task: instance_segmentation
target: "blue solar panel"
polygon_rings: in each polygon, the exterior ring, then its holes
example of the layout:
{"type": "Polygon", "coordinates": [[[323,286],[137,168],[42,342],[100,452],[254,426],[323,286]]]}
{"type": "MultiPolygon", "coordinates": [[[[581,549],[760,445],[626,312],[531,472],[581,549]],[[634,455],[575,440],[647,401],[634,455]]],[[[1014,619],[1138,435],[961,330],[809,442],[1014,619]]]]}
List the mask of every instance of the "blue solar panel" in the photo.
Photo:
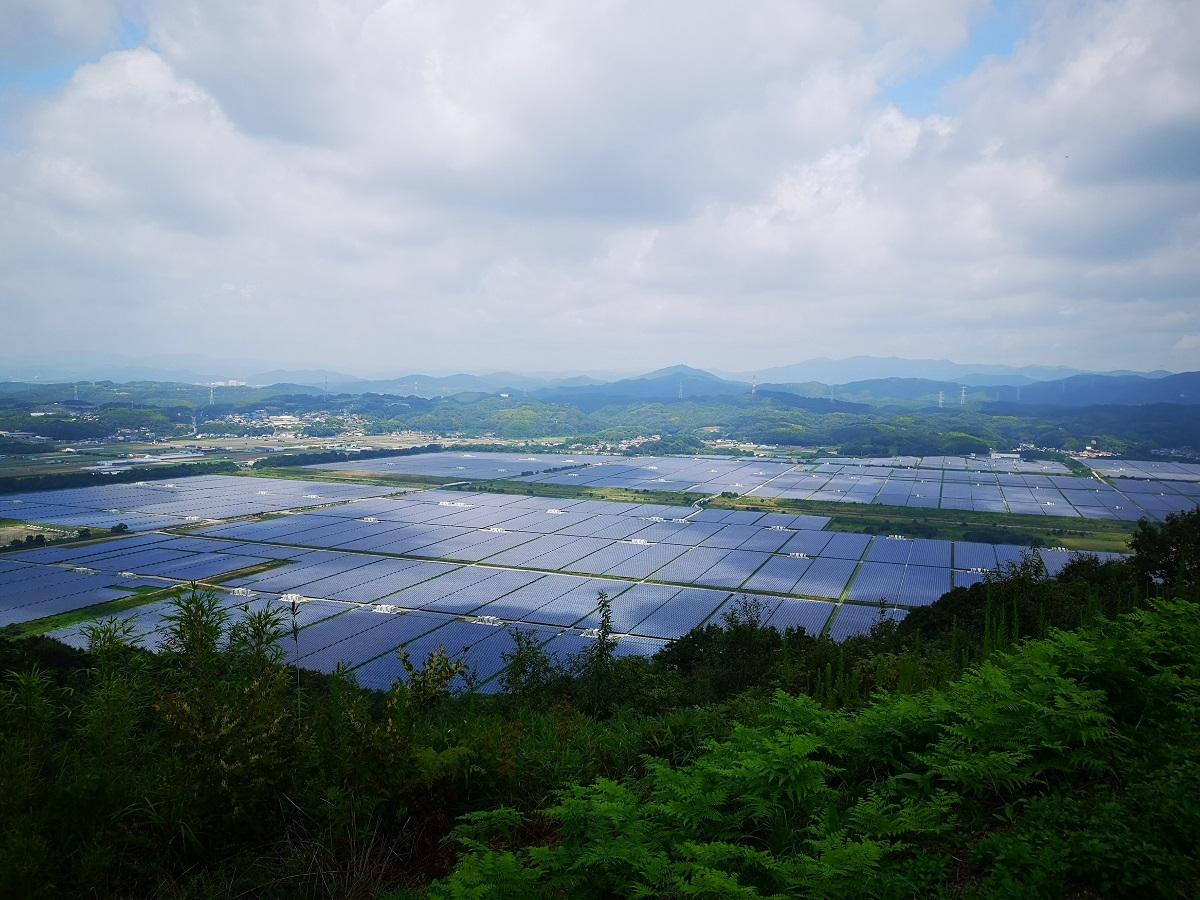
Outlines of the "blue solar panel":
{"type": "Polygon", "coordinates": [[[749,551],[733,550],[700,576],[694,579],[694,583],[718,587],[737,588],[771,557],[769,554],[749,551]]]}
{"type": "Polygon", "coordinates": [[[800,595],[833,599],[839,598],[856,567],[856,561],[843,559],[819,557],[813,561],[809,568],[793,588],[793,593],[800,595]]]}
{"type": "Polygon", "coordinates": [[[614,631],[621,633],[630,631],[678,593],[679,589],[673,586],[649,584],[638,584],[625,591],[612,601],[612,618],[614,631]]]}
{"type": "Polygon", "coordinates": [[[627,582],[621,582],[604,579],[586,579],[571,590],[526,615],[523,620],[545,625],[568,626],[580,623],[580,627],[597,627],[599,623],[598,616],[594,615],[599,603],[598,595],[603,591],[612,601],[631,584],[627,582]]]}
{"type": "Polygon", "coordinates": [[[751,525],[726,524],[720,530],[706,537],[702,542],[702,546],[729,549],[736,549],[750,539],[760,534],[772,535],[773,533],[751,525]]]}
{"type": "Polygon", "coordinates": [[[993,545],[999,566],[1006,566],[1020,564],[1023,558],[1032,553],[1031,548],[1012,545],[993,545]]]}
{"type": "Polygon", "coordinates": [[[738,549],[771,552],[777,551],[792,537],[792,533],[788,531],[773,531],[769,529],[758,529],[754,535],[742,543],[738,549]]]}
{"type": "MultiPolygon", "coordinates": [[[[409,622],[410,616],[403,616],[400,621],[407,623],[408,632],[413,635],[403,646],[411,661],[418,669],[422,668],[431,653],[440,648],[444,650],[451,659],[459,659],[471,645],[485,638],[494,636],[495,630],[487,626],[475,625],[448,617],[443,624],[431,631],[429,626],[437,626],[437,622],[431,622],[424,619],[409,622]]],[[[387,653],[355,669],[354,674],[359,684],[364,687],[384,691],[407,676],[396,654],[387,653]]]]}
{"type": "Polygon", "coordinates": [[[657,544],[646,548],[639,554],[607,570],[604,574],[617,577],[636,578],[658,577],[655,573],[666,565],[689,551],[689,547],[669,544],[657,544]]]}
{"type": "Polygon", "coordinates": [[[479,610],[478,615],[492,615],[502,619],[518,621],[526,619],[529,614],[554,599],[566,593],[579,585],[581,579],[553,574],[547,574],[526,586],[519,588],[479,610]]]}
{"type": "Polygon", "coordinates": [[[934,603],[951,588],[950,569],[925,566],[908,565],[905,570],[899,601],[904,606],[925,606],[934,603]]]}
{"type": "Polygon", "coordinates": [[[475,612],[485,605],[503,596],[540,578],[541,574],[533,572],[502,571],[492,573],[486,578],[424,604],[424,608],[444,612],[463,614],[475,612]]]}
{"type": "Polygon", "coordinates": [[[945,568],[951,568],[952,542],[943,540],[917,539],[913,542],[908,560],[909,564],[945,568]]]}
{"type": "Polygon", "coordinates": [[[881,621],[900,621],[907,615],[903,610],[891,609],[881,609],[877,607],[842,604],[839,608],[828,633],[832,640],[840,642],[849,637],[868,633],[875,624],[881,621]]]}
{"type": "Polygon", "coordinates": [[[892,604],[898,602],[905,566],[896,563],[864,562],[859,569],[855,578],[850,587],[847,599],[862,602],[873,602],[882,600],[892,604]]]}
{"type": "Polygon", "coordinates": [[[723,591],[715,591],[693,588],[684,588],[629,631],[643,636],[673,640],[679,638],[699,625],[717,610],[729,595],[723,591]]]}
{"type": "Polygon", "coordinates": [[[953,573],[953,586],[967,588],[981,582],[985,579],[985,575],[980,573],[955,570],[953,573]]]}
{"type": "Polygon", "coordinates": [[[627,657],[635,657],[648,658],[654,655],[667,645],[667,641],[630,635],[626,635],[619,639],[613,654],[618,658],[627,657]]]}
{"type": "Polygon", "coordinates": [[[366,610],[342,607],[333,615],[300,629],[298,633],[286,637],[281,643],[289,663],[294,663],[317,651],[344,640],[381,623],[382,619],[381,614],[366,610]]]}
{"type": "Polygon", "coordinates": [[[996,568],[997,562],[996,552],[993,545],[984,543],[960,542],[954,542],[953,557],[954,567],[958,569],[979,569],[990,570],[996,568]]]}
{"type": "Polygon", "coordinates": [[[683,554],[654,573],[655,580],[665,582],[692,583],[732,551],[711,548],[691,547],[683,554]]]}
{"type": "MultiPolygon", "coordinates": [[[[330,673],[340,664],[355,666],[393,650],[406,640],[410,639],[415,628],[431,629],[444,622],[441,618],[418,612],[399,614],[386,614],[368,611],[353,611],[357,621],[347,619],[342,638],[304,656],[299,663],[303,668],[330,673]]],[[[348,614],[330,622],[339,621],[352,614],[348,614]]],[[[331,630],[326,636],[333,636],[331,630]]]]}
{"type": "Polygon", "coordinates": [[[53,615],[80,609],[126,596],[126,592],[100,587],[94,587],[71,593],[61,593],[51,597],[42,597],[34,602],[11,605],[4,601],[0,601],[0,627],[27,622],[53,615]]]}
{"type": "Polygon", "coordinates": [[[859,559],[872,539],[870,535],[842,532],[832,533],[829,543],[821,552],[820,556],[855,560],[859,559]]]}
{"type": "Polygon", "coordinates": [[[769,559],[745,584],[745,589],[752,591],[764,591],[778,593],[791,593],[794,585],[805,573],[812,563],[812,559],[796,559],[784,556],[776,556],[769,559]]]}
{"type": "Polygon", "coordinates": [[[913,542],[908,540],[876,538],[869,547],[865,559],[873,562],[905,564],[908,560],[913,542]]]}
{"type": "Polygon", "coordinates": [[[815,600],[783,600],[765,623],[783,632],[790,628],[801,628],[810,635],[819,635],[834,608],[834,604],[815,600]]]}
{"type": "Polygon", "coordinates": [[[616,543],[608,546],[572,563],[571,567],[573,571],[601,574],[639,554],[647,548],[643,545],[616,543]]]}

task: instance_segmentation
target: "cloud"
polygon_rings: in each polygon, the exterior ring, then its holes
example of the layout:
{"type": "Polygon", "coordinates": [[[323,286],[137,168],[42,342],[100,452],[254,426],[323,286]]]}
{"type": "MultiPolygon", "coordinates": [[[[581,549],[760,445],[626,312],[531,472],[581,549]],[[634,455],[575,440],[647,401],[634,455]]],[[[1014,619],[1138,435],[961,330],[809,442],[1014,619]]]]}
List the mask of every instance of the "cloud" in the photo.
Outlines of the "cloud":
{"type": "MultiPolygon", "coordinates": [[[[172,352],[336,365],[344,369],[638,368],[678,361],[746,370],[818,355],[935,355],[982,361],[1063,363],[1095,368],[1198,368],[1200,353],[1181,335],[1199,330],[1200,159],[1200,63],[1187,42],[1200,20],[1195,4],[1161,2],[1048,6],[1008,58],[990,58],[947,90],[937,115],[911,115],[887,102],[887,87],[955,54],[981,20],[982,3],[945,0],[933,15],[924,5],[769,2],[740,11],[729,5],[619,2],[581,7],[547,3],[311,2],[288,4],[146,0],[135,12],[147,29],[145,46],[102,53],[58,90],[26,105],[0,158],[0,296],[5,297],[6,350],[172,352]]],[[[77,39],[45,23],[20,25],[64,46],[77,39]]]]}
{"type": "Polygon", "coordinates": [[[60,64],[103,49],[115,36],[120,12],[116,3],[109,0],[7,0],[0,7],[0,64],[5,68],[24,66],[43,68],[60,64]]]}

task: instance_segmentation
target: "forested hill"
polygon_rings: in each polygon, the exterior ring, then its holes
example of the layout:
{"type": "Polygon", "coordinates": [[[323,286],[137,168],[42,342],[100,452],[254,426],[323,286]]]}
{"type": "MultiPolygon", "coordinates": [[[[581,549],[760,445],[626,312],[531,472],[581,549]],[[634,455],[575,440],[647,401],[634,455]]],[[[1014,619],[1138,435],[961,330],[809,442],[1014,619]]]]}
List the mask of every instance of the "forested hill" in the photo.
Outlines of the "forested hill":
{"type": "Polygon", "coordinates": [[[519,631],[501,696],[450,693],[469,673],[442,655],[408,662],[410,678],[384,695],[359,690],[347,675],[308,676],[282,664],[291,636],[277,613],[264,609],[231,629],[216,596],[181,594],[160,654],[138,651],[117,619],[95,626],[87,654],[43,638],[0,637],[0,897],[524,897],[1196,897],[1200,880],[1200,511],[1138,528],[1128,562],[1080,559],[1051,579],[1036,558],[846,643],[762,626],[762,610],[744,602],[721,623],[687,635],[650,660],[615,657],[607,626],[584,654],[568,661],[549,658],[519,631]]]}
{"type": "MultiPolygon", "coordinates": [[[[844,455],[938,455],[1008,449],[1022,443],[1073,451],[1096,441],[1117,454],[1143,456],[1158,448],[1200,448],[1200,418],[1178,404],[1063,406],[971,400],[963,407],[944,389],[945,409],[921,400],[908,408],[874,406],[844,397],[806,396],[766,385],[710,396],[678,395],[678,382],[666,375],[646,386],[647,396],[614,397],[591,385],[572,388],[574,399],[540,399],[531,395],[465,394],[435,400],[374,394],[273,393],[254,389],[227,388],[211,392],[196,386],[144,386],[126,391],[115,385],[90,385],[74,401],[70,385],[40,385],[35,392],[0,397],[0,431],[29,432],[60,441],[100,440],[131,429],[146,438],[185,438],[195,434],[264,436],[275,430],[262,416],[311,414],[319,419],[300,428],[320,436],[354,430],[378,435],[409,430],[439,435],[525,439],[571,435],[574,443],[616,442],[657,433],[684,443],[720,438],[786,446],[837,447],[844,455]]],[[[38,446],[17,444],[2,452],[36,452],[38,446]]],[[[58,448],[47,442],[40,449],[50,453],[58,448]]],[[[912,387],[918,397],[924,386],[912,387]]]]}

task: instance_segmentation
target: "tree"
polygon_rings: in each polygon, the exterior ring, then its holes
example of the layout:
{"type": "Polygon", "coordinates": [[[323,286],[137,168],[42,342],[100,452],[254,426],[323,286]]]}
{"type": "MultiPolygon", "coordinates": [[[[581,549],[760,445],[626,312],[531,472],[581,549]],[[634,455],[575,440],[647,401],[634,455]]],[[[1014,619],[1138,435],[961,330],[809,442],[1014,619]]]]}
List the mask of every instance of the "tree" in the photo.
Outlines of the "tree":
{"type": "Polygon", "coordinates": [[[1194,596],[1200,586],[1200,508],[1189,512],[1170,514],[1162,525],[1140,520],[1130,545],[1134,552],[1134,563],[1137,573],[1146,585],[1159,587],[1165,595],[1194,596]]]}
{"type": "Polygon", "coordinates": [[[573,660],[577,675],[577,697],[583,709],[594,715],[605,715],[616,702],[615,665],[616,640],[613,636],[611,601],[606,591],[597,594],[597,614],[601,623],[595,632],[595,640],[573,660]]]}

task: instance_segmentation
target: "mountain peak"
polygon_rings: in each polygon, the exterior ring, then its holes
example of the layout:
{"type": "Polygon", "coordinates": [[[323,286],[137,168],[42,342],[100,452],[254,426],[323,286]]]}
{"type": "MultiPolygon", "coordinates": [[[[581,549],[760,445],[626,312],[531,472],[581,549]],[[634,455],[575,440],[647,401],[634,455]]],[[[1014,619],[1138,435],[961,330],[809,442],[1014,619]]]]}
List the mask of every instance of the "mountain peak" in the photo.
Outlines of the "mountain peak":
{"type": "Polygon", "coordinates": [[[678,364],[650,372],[636,377],[636,380],[642,380],[672,377],[685,377],[716,381],[725,381],[710,372],[682,364],[678,364]]]}

